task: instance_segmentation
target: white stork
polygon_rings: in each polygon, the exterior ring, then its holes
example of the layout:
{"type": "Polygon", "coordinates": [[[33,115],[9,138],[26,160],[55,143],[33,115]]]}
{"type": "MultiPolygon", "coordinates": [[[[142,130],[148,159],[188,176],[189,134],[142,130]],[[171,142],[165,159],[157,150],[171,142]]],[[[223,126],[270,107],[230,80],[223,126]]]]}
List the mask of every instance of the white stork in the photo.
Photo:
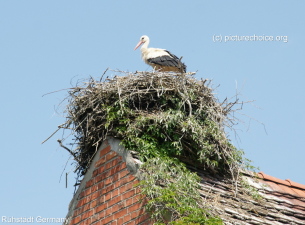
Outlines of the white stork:
{"type": "Polygon", "coordinates": [[[135,50],[141,45],[142,58],[146,64],[152,66],[155,70],[164,71],[182,72],[186,72],[186,65],[180,61],[180,59],[176,56],[168,51],[164,49],[154,48],[148,48],[149,42],[150,41],[148,36],[145,35],[141,37],[139,42],[134,49],[135,50]]]}

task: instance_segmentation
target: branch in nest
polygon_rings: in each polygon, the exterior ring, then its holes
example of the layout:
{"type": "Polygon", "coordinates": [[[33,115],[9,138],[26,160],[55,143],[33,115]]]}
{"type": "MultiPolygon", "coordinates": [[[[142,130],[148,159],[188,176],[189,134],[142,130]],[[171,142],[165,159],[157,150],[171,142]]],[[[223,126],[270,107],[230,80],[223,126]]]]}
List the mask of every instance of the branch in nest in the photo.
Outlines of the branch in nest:
{"type": "Polygon", "coordinates": [[[67,150],[74,158],[74,160],[78,162],[79,165],[80,163],[77,157],[73,151],[72,151],[68,148],[62,144],[62,140],[57,140],[57,141],[61,147],[67,150]]]}

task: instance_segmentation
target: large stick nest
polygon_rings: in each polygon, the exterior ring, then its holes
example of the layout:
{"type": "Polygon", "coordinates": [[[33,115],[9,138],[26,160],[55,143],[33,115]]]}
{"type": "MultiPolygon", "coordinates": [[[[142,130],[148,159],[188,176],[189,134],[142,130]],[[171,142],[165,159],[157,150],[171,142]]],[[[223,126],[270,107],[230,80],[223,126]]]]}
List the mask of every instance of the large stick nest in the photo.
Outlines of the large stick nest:
{"type": "MultiPolygon", "coordinates": [[[[169,115],[174,115],[177,111],[183,115],[182,121],[189,125],[174,126],[174,134],[179,136],[177,140],[181,144],[182,152],[176,155],[186,161],[201,157],[201,163],[206,158],[215,163],[205,167],[217,171],[215,161],[221,161],[224,170],[230,170],[237,165],[234,161],[233,147],[229,145],[223,128],[232,122],[228,116],[236,102],[230,103],[226,101],[220,103],[215,97],[207,80],[198,80],[193,77],[194,73],[182,74],[158,72],[141,72],[131,73],[116,71],[116,75],[112,78],[108,78],[103,81],[98,81],[91,78],[80,86],[73,88],[69,92],[67,111],[67,120],[60,128],[73,131],[77,148],[69,149],[63,145],[62,140],[59,140],[60,145],[71,153],[77,163],[76,171],[81,175],[85,173],[100,144],[109,136],[117,137],[123,140],[127,138],[122,130],[125,126],[132,127],[143,133],[148,127],[137,126],[140,117],[150,118],[151,124],[162,123],[164,114],[172,110],[169,115]],[[216,135],[197,130],[196,126],[202,127],[207,126],[207,120],[214,124],[211,129],[218,130],[216,135]],[[212,146],[214,150],[206,153],[204,145],[212,146]],[[198,132],[199,139],[204,140],[195,140],[192,134],[198,132]],[[200,121],[194,125],[190,121],[200,121]],[[200,137],[205,135],[208,137],[200,137]]],[[[165,138],[160,142],[173,141],[168,135],[166,125],[162,129],[165,138]]]]}

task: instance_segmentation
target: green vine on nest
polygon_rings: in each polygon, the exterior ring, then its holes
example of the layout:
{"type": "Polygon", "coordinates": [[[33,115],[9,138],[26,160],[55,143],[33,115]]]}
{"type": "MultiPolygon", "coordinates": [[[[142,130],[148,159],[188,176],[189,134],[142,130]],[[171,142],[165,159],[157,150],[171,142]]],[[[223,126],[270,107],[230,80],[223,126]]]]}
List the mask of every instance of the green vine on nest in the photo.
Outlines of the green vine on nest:
{"type": "Polygon", "coordinates": [[[185,164],[191,164],[202,168],[215,174],[230,177],[236,181],[243,161],[243,152],[236,149],[230,142],[225,132],[225,127],[230,127],[236,122],[232,113],[239,109],[232,109],[239,104],[237,99],[233,102],[218,102],[206,80],[196,80],[192,74],[182,74],[155,72],[141,72],[133,73],[119,72],[123,77],[116,76],[101,82],[91,79],[84,83],[83,87],[77,87],[69,92],[70,97],[67,109],[67,122],[60,128],[73,131],[77,148],[69,150],[77,163],[76,171],[82,176],[87,171],[92,159],[101,143],[109,136],[119,138],[126,149],[137,151],[143,164],[141,168],[142,174],[139,186],[143,193],[148,198],[147,209],[151,214],[156,223],[185,224],[221,224],[221,220],[210,213],[201,202],[198,183],[199,179],[198,175],[188,170],[185,164]]]}
{"type": "Polygon", "coordinates": [[[196,173],[193,173],[188,170],[183,163],[176,159],[165,157],[163,158],[151,158],[141,167],[142,181],[138,184],[142,192],[149,200],[146,206],[147,211],[151,213],[153,219],[159,222],[155,224],[162,224],[166,223],[171,224],[222,224],[221,218],[211,216],[202,204],[199,192],[198,193],[200,179],[196,173]]]}

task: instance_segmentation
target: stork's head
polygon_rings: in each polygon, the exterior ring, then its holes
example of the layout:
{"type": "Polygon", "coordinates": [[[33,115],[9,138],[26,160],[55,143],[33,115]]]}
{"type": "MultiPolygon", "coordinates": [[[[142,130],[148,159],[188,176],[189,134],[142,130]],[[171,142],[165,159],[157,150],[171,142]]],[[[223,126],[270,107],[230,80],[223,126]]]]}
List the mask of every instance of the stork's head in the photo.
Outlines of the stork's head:
{"type": "Polygon", "coordinates": [[[140,37],[140,41],[139,42],[134,49],[135,50],[141,45],[147,42],[149,42],[149,37],[145,35],[144,35],[140,37]]]}

